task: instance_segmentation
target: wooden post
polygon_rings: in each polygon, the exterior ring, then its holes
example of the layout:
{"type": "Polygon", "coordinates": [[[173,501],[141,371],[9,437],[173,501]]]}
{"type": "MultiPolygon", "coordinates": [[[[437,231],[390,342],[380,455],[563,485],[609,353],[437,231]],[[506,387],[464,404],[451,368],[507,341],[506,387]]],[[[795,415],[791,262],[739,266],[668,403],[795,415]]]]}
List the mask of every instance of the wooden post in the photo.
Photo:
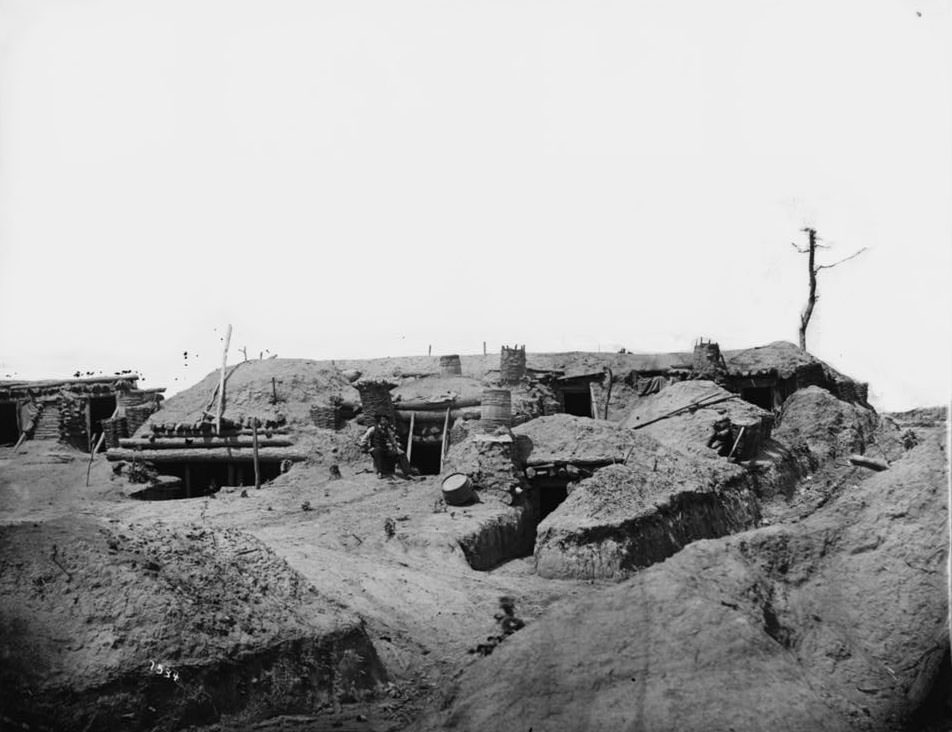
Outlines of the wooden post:
{"type": "Polygon", "coordinates": [[[609,406],[611,395],[613,380],[613,373],[610,368],[606,368],[608,380],[607,393],[605,402],[603,419],[607,421],[609,417],[609,406]]]}
{"type": "Polygon", "coordinates": [[[428,356],[431,356],[432,354],[432,345],[428,345],[428,356]]]}
{"type": "Polygon", "coordinates": [[[253,460],[255,479],[255,488],[259,490],[261,486],[258,453],[258,422],[257,418],[253,418],[253,460]]]}
{"type": "Polygon", "coordinates": [[[222,364],[220,378],[218,400],[218,405],[216,413],[216,432],[220,433],[221,429],[221,422],[224,403],[225,373],[227,360],[227,356],[232,330],[231,324],[229,324],[226,333],[223,351],[222,364]]]}
{"type": "Polygon", "coordinates": [[[486,341],[483,341],[483,352],[484,356],[487,355],[487,348],[486,341]]]}
{"type": "Polygon", "coordinates": [[[89,462],[87,467],[86,480],[85,484],[88,488],[91,468],[96,454],[105,438],[105,431],[99,436],[99,437],[93,448],[91,449],[89,462]]]}
{"type": "Polygon", "coordinates": [[[272,377],[272,389],[273,393],[272,398],[272,403],[275,404],[277,403],[278,399],[276,391],[276,381],[275,377],[272,377]]]}
{"type": "Polygon", "coordinates": [[[91,404],[92,399],[88,398],[85,401],[86,435],[87,433],[88,447],[92,453],[95,437],[92,431],[91,404]]]}
{"type": "Polygon", "coordinates": [[[448,426],[450,414],[450,408],[447,408],[445,416],[441,445],[440,472],[442,475],[446,451],[448,426]]]}
{"type": "Polygon", "coordinates": [[[598,420],[598,412],[597,401],[594,388],[594,384],[591,382],[589,382],[589,389],[591,405],[591,415],[593,419],[598,420]]]}
{"type": "Polygon", "coordinates": [[[413,439],[413,435],[415,423],[415,412],[411,412],[408,438],[407,445],[407,457],[408,463],[412,457],[413,439]]]}

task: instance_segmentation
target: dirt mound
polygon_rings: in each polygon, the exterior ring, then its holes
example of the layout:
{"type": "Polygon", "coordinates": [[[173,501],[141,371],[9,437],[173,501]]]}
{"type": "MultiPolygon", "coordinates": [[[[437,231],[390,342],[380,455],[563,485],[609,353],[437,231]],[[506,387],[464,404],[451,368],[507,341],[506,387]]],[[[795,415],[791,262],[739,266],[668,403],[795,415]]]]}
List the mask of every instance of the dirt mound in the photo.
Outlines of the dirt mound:
{"type": "Polygon", "coordinates": [[[692,541],[725,535],[750,527],[759,519],[758,503],[748,488],[744,469],[725,461],[692,459],[666,447],[646,435],[635,435],[629,462],[599,469],[591,478],[581,481],[562,504],[538,525],[535,552],[538,573],[545,577],[621,578],[670,556],[692,541]]]}
{"type": "Polygon", "coordinates": [[[730,419],[733,439],[741,438],[734,455],[745,457],[753,456],[770,436],[772,415],[732,394],[713,382],[704,380],[689,380],[669,385],[656,394],[640,399],[624,422],[625,427],[638,429],[665,444],[687,454],[708,456],[715,453],[706,446],[713,433],[715,423],[722,418],[730,419]],[[699,402],[704,406],[695,409],[691,405],[699,402]],[[673,415],[676,410],[686,410],[673,415]]]}
{"type": "MultiPolygon", "coordinates": [[[[342,372],[332,364],[302,359],[247,360],[230,366],[226,370],[225,399],[223,417],[239,424],[249,418],[257,418],[263,422],[284,418],[290,425],[311,424],[310,407],[315,404],[325,404],[329,398],[336,396],[359,403],[359,395],[342,372]]],[[[193,386],[168,399],[139,432],[148,431],[151,423],[182,423],[191,424],[201,421],[206,410],[215,411],[220,372],[215,370],[193,386]]]]}
{"type": "Polygon", "coordinates": [[[247,719],[335,703],[340,695],[366,692],[382,678],[382,670],[361,624],[323,596],[258,540],[238,530],[213,530],[197,524],[177,532],[159,525],[119,525],[72,519],[39,524],[4,527],[0,532],[0,654],[4,659],[2,682],[5,690],[2,713],[9,718],[58,729],[124,729],[212,722],[225,714],[247,719]],[[155,674],[157,664],[173,671],[167,677],[155,674]]]}
{"type": "Polygon", "coordinates": [[[521,459],[530,464],[540,464],[552,462],[589,463],[602,463],[623,462],[636,443],[632,432],[614,423],[564,414],[557,414],[535,419],[513,428],[512,432],[517,438],[521,459]]]}
{"type": "Polygon", "coordinates": [[[873,410],[842,401],[826,390],[814,385],[796,392],[785,402],[773,434],[774,438],[796,452],[805,453],[809,458],[810,464],[803,467],[814,470],[824,463],[836,458],[844,458],[853,453],[863,454],[872,443],[879,425],[879,417],[873,410]]]}
{"type": "Polygon", "coordinates": [[[415,730],[544,729],[549,732],[618,729],[736,730],[899,730],[927,695],[948,650],[946,564],[948,545],[944,435],[909,452],[889,470],[871,476],[799,524],[765,528],[690,545],[664,563],[650,567],[617,586],[591,593],[581,601],[560,603],[543,618],[506,640],[491,656],[472,665],[446,697],[446,708],[420,721],[415,730]]]}

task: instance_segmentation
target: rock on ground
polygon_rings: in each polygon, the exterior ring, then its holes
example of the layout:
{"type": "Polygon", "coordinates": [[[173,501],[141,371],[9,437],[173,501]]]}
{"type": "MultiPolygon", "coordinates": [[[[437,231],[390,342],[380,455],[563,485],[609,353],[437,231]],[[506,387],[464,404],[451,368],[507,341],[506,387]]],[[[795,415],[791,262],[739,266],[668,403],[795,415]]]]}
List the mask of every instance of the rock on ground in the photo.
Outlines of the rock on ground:
{"type": "Polygon", "coordinates": [[[418,722],[416,730],[536,729],[548,732],[598,730],[803,730],[899,730],[928,693],[948,648],[946,568],[948,546],[947,461],[943,437],[933,438],[906,454],[890,470],[872,475],[802,522],[758,529],[725,538],[694,543],[664,563],[651,567],[620,584],[591,594],[579,602],[559,604],[543,618],[506,640],[490,657],[476,661],[447,694],[443,708],[418,722]]]}

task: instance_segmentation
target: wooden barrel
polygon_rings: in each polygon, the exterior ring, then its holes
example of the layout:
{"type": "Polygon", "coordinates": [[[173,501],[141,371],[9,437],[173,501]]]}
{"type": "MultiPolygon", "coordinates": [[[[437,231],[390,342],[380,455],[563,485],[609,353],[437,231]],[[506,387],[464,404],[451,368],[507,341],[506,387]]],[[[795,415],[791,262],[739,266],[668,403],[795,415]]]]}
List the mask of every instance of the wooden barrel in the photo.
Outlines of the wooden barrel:
{"type": "Polygon", "coordinates": [[[500,427],[510,427],[512,418],[511,401],[511,394],[509,390],[492,389],[483,391],[481,402],[481,415],[480,424],[483,429],[494,429],[500,427]]]}
{"type": "Polygon", "coordinates": [[[460,506],[471,502],[474,497],[471,481],[467,475],[460,473],[453,473],[445,478],[442,482],[442,492],[444,500],[448,505],[460,506]]]}
{"type": "Polygon", "coordinates": [[[461,375],[461,361],[459,355],[446,355],[439,358],[440,372],[442,376],[457,376],[461,375]]]}

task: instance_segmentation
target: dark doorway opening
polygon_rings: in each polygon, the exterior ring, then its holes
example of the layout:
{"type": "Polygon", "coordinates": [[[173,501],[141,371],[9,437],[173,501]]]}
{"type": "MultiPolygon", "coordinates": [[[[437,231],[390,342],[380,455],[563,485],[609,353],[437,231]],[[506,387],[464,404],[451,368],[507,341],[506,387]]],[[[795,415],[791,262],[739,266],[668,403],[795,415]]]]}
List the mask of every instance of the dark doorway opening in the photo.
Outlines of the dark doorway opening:
{"type": "MultiPolygon", "coordinates": [[[[254,486],[254,472],[253,463],[249,461],[190,461],[188,462],[163,462],[156,465],[160,474],[180,478],[181,484],[181,498],[202,496],[217,492],[223,486],[254,486]]],[[[262,484],[281,475],[280,461],[259,461],[259,471],[262,484]]]]}
{"type": "Polygon", "coordinates": [[[115,396],[109,396],[107,397],[99,397],[90,399],[89,403],[91,431],[90,439],[97,437],[104,431],[100,421],[111,417],[115,411],[116,407],[116,400],[115,396]]]}
{"type": "Polygon", "coordinates": [[[563,391],[563,401],[565,413],[576,416],[585,417],[592,417],[592,406],[591,395],[588,389],[575,391],[563,391]]]}
{"type": "Polygon", "coordinates": [[[422,442],[414,441],[410,460],[411,465],[419,470],[422,475],[436,475],[440,474],[441,462],[442,442],[422,442]]]}
{"type": "Polygon", "coordinates": [[[768,411],[773,411],[773,390],[769,387],[749,387],[741,390],[741,398],[746,401],[768,411]]]}
{"type": "Polygon", "coordinates": [[[551,476],[537,477],[530,480],[531,485],[539,497],[539,521],[543,519],[558,507],[567,498],[568,492],[567,487],[570,480],[551,476]]]}
{"type": "Polygon", "coordinates": [[[8,444],[12,445],[16,443],[19,438],[19,431],[17,419],[17,407],[15,403],[5,403],[0,405],[0,445],[8,444]]]}

